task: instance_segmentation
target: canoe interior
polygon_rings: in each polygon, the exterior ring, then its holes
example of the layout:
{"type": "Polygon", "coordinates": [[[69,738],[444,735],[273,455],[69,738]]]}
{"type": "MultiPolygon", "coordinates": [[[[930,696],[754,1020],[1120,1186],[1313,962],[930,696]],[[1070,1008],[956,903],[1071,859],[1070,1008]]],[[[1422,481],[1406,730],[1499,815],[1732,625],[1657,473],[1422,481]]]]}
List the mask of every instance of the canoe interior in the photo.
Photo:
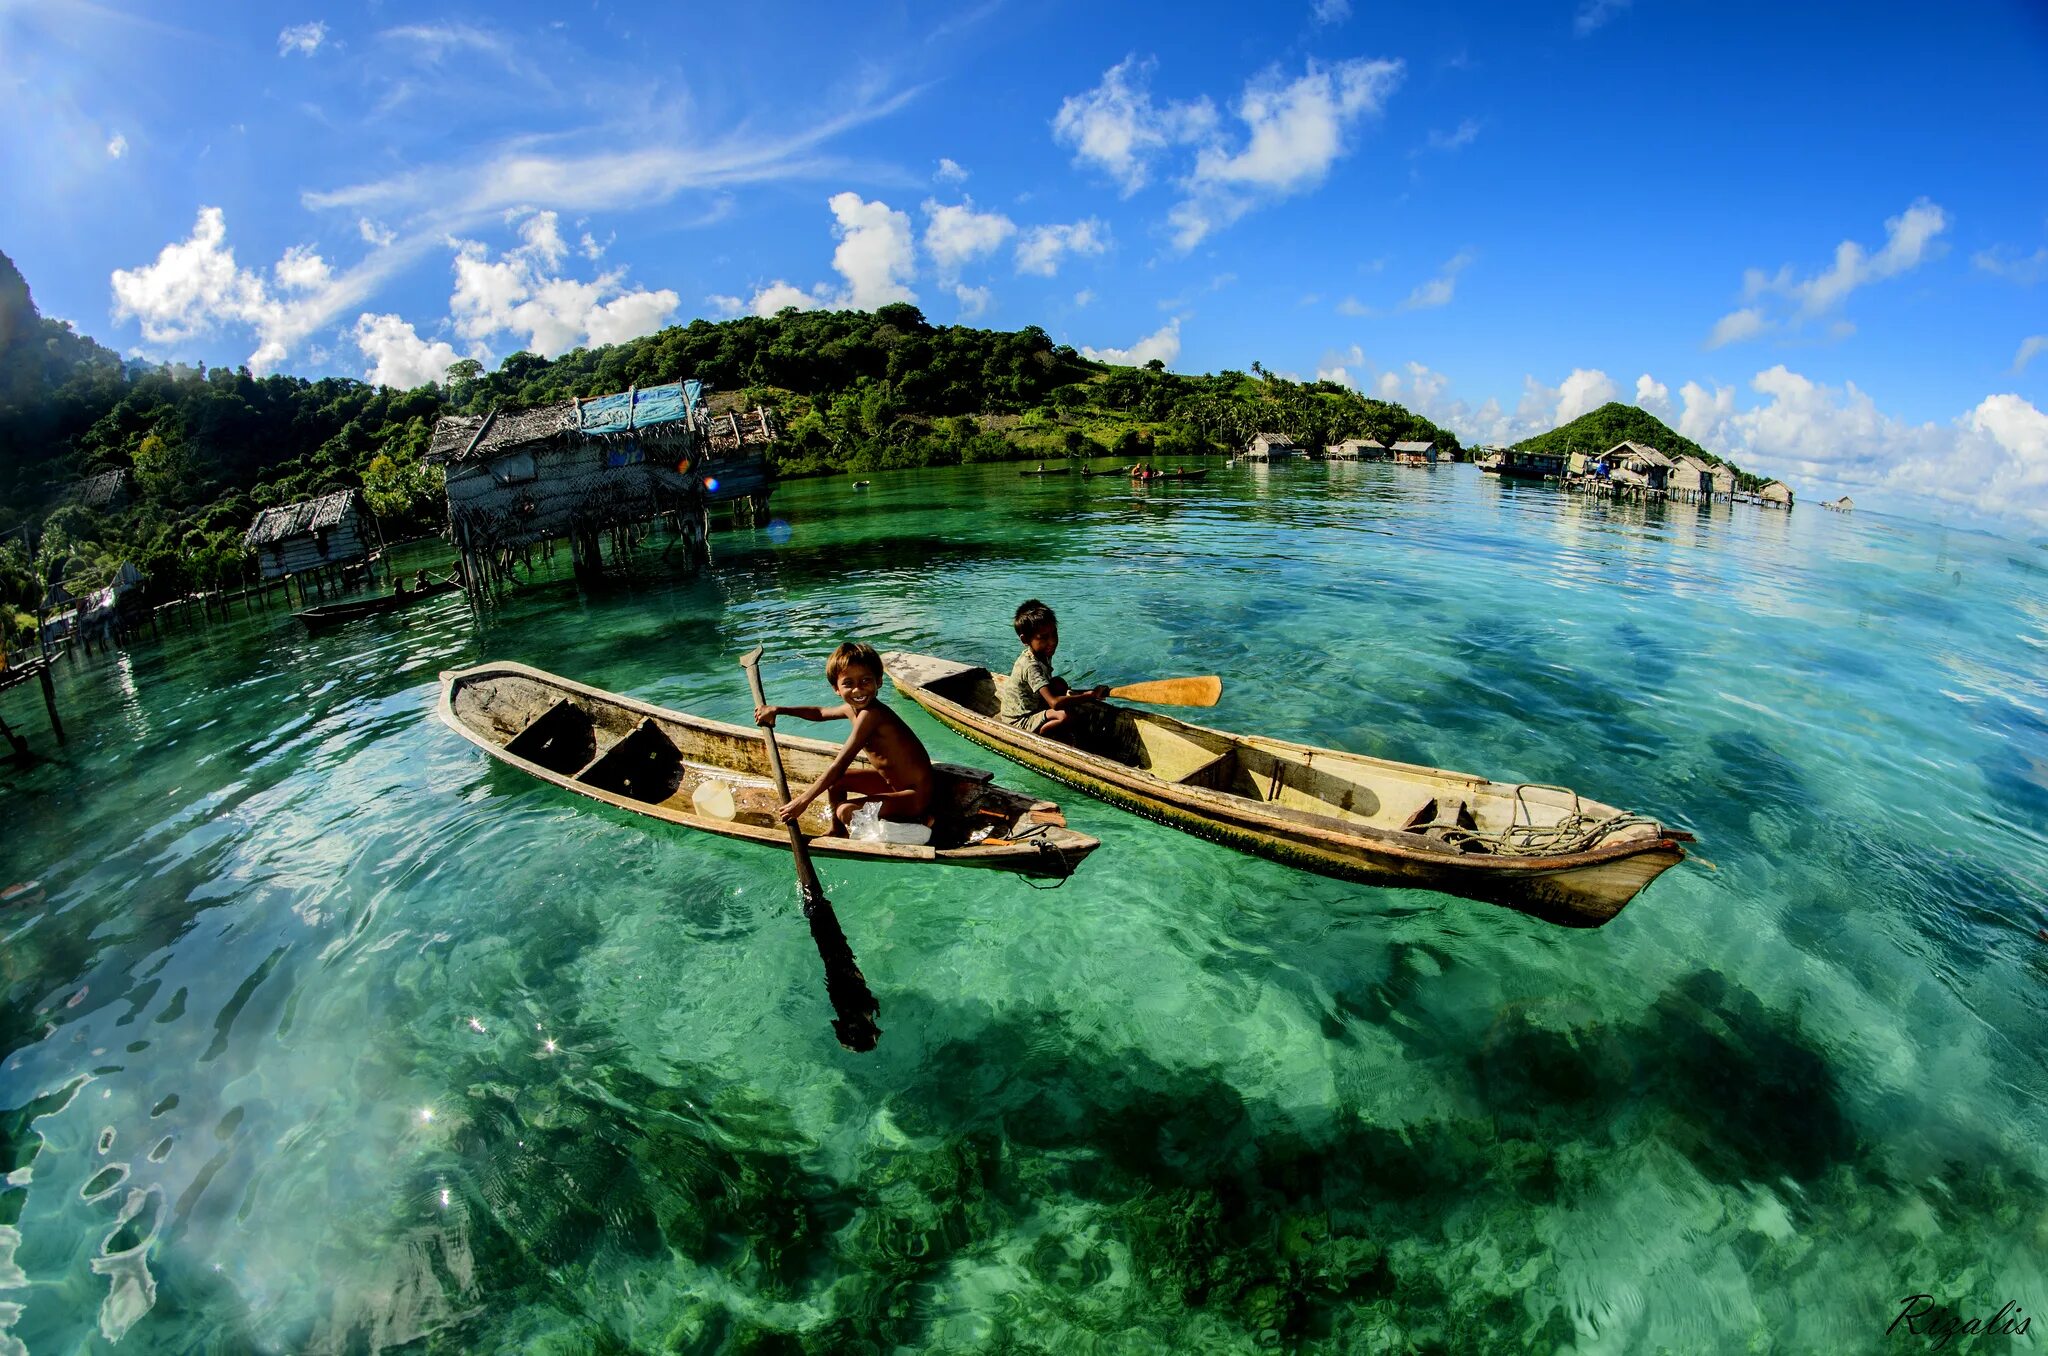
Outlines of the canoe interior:
{"type": "MultiPolygon", "coordinates": [[[[732,796],[737,824],[780,830],[774,811],[778,805],[763,740],[749,731],[659,718],[517,672],[499,672],[458,682],[450,693],[454,717],[483,741],[572,782],[692,818],[703,818],[695,799],[698,789],[711,782],[732,796]]],[[[937,764],[931,848],[940,852],[965,846],[975,829],[990,828],[989,839],[1001,840],[1030,828],[1038,801],[994,786],[988,772],[937,764]]],[[[837,745],[777,733],[785,770],[794,788],[815,779],[836,756],[837,745]]],[[[797,825],[813,838],[831,832],[830,808],[823,796],[806,808],[797,825]]],[[[1060,829],[1058,836],[1066,848],[1094,842],[1060,829]]]]}
{"type": "MultiPolygon", "coordinates": [[[[1575,812],[1601,819],[1620,812],[1560,788],[1499,783],[1469,775],[1194,726],[1157,713],[1104,704],[1076,742],[1080,749],[1145,772],[1167,784],[1193,788],[1431,842],[1437,830],[1453,826],[1496,833],[1515,825],[1553,826],[1575,812]]],[[[925,681],[925,690],[988,718],[997,716],[1003,679],[982,668],[968,668],[925,681]]],[[[1622,826],[1602,841],[1608,845],[1659,838],[1662,831],[1652,824],[1622,826]]],[[[1483,851],[1470,843],[1462,851],[1483,851]]]]}

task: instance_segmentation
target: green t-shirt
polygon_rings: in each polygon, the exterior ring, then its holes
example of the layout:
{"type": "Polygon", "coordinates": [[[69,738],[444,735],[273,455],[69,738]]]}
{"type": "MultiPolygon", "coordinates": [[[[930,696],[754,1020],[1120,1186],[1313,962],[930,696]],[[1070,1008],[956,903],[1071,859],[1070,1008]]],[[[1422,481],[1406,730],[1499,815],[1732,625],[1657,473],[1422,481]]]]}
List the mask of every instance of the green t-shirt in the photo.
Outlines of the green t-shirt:
{"type": "Polygon", "coordinates": [[[999,717],[1009,723],[1017,723],[1048,707],[1040,691],[1054,679],[1050,665],[1027,647],[1020,654],[1003,689],[999,717]]]}

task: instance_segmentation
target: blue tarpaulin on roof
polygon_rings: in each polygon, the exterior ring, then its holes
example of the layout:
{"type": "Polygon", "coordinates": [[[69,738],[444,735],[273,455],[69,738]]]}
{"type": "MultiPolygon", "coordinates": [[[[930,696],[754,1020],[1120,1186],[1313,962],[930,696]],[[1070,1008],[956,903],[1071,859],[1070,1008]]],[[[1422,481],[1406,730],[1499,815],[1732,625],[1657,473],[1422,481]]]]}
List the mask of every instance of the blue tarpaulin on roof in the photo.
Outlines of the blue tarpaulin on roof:
{"type": "Polygon", "coordinates": [[[582,432],[596,434],[616,434],[687,420],[689,408],[701,399],[701,385],[696,380],[641,388],[636,391],[607,395],[584,401],[580,406],[580,427],[582,432]]]}

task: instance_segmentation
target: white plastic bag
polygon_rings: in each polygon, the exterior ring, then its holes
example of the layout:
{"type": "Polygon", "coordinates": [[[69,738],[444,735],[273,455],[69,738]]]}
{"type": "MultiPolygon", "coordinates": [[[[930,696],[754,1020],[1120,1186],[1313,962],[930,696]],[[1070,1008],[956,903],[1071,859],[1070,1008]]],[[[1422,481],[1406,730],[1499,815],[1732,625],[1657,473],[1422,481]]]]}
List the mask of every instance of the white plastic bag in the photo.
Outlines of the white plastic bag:
{"type": "Polygon", "coordinates": [[[857,841],[879,842],[909,845],[923,845],[929,841],[931,833],[929,826],[883,820],[880,815],[881,807],[879,800],[866,800],[857,807],[848,825],[849,836],[857,841]]]}

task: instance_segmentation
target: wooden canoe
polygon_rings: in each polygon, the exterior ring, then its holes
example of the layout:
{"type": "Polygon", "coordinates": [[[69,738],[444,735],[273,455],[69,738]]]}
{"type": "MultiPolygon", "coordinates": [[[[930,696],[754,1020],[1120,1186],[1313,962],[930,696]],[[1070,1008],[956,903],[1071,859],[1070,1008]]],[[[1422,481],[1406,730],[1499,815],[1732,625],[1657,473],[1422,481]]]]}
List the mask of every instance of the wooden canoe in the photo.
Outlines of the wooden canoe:
{"type": "Polygon", "coordinates": [[[1683,859],[1688,834],[1630,815],[1550,856],[1509,855],[1486,849],[1486,836],[1526,825],[1541,833],[1576,813],[1603,822],[1622,813],[1559,788],[1496,783],[1485,778],[1192,725],[1160,714],[1106,704],[1081,748],[1017,730],[998,718],[1001,678],[981,667],[899,651],[883,656],[887,672],[900,691],[959,733],[1036,770],[1164,823],[1251,853],[1330,876],[1371,884],[1431,889],[1505,906],[1563,926],[1596,927],[1606,922],[1660,873],[1683,859]]]}
{"type": "Polygon", "coordinates": [[[1067,467],[1059,468],[1046,468],[1026,470],[1019,470],[1018,475],[1022,477],[1036,477],[1068,475],[1073,468],[1067,467]]]}
{"type": "MultiPolygon", "coordinates": [[[[504,763],[568,790],[653,819],[788,850],[787,830],[774,815],[776,805],[764,739],[758,728],[730,725],[647,704],[516,663],[502,662],[442,673],[441,720],[504,763]],[[707,801],[730,795],[736,815],[728,821],[699,809],[695,793],[708,782],[719,784],[707,801]]],[[[815,800],[799,821],[813,854],[858,859],[989,868],[1032,876],[1065,877],[1098,845],[1098,839],[1067,829],[1056,805],[1000,787],[988,771],[938,763],[932,840],[926,846],[871,842],[827,835],[832,826],[826,799],[815,800]],[[967,840],[983,827],[990,831],[976,843],[967,840]]],[[[777,732],[784,764],[792,782],[810,782],[834,759],[840,745],[777,732]]]]}
{"type": "Polygon", "coordinates": [[[458,591],[459,585],[451,581],[437,581],[401,595],[394,593],[368,599],[318,606],[293,613],[312,633],[349,621],[401,610],[427,598],[458,591]]]}

